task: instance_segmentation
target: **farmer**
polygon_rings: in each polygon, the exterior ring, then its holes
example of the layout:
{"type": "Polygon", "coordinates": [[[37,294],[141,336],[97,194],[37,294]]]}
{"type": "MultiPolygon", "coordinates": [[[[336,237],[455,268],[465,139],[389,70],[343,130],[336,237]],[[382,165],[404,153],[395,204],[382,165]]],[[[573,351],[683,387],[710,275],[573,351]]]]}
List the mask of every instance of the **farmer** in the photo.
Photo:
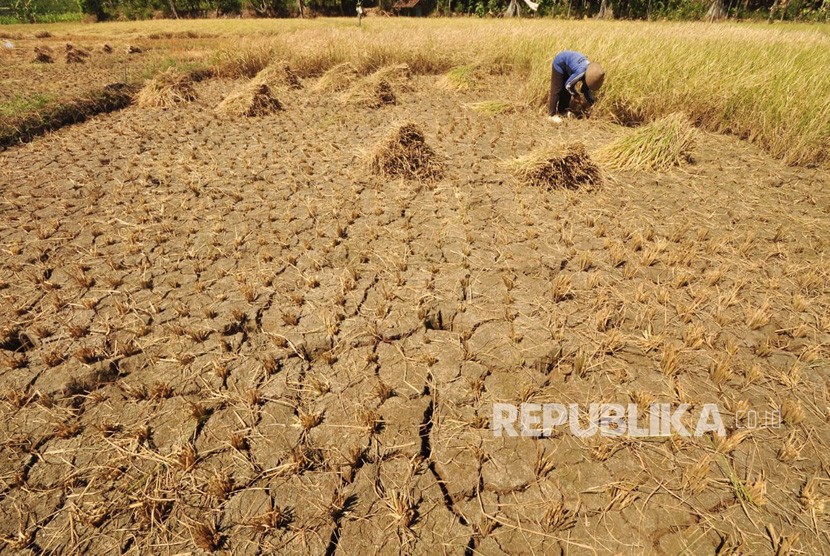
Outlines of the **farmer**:
{"type": "Polygon", "coordinates": [[[364,11],[362,3],[362,0],[357,0],[356,10],[358,19],[358,23],[360,26],[362,17],[363,17],[364,11]]]}
{"type": "Polygon", "coordinates": [[[586,56],[576,51],[562,51],[556,55],[552,63],[551,84],[549,103],[549,120],[559,124],[562,120],[561,115],[569,114],[568,110],[572,96],[578,96],[581,92],[585,97],[589,105],[593,105],[595,101],[593,93],[599,90],[603,83],[605,76],[603,68],[597,62],[590,62],[586,56]],[[581,91],[576,89],[581,85],[581,91]]]}

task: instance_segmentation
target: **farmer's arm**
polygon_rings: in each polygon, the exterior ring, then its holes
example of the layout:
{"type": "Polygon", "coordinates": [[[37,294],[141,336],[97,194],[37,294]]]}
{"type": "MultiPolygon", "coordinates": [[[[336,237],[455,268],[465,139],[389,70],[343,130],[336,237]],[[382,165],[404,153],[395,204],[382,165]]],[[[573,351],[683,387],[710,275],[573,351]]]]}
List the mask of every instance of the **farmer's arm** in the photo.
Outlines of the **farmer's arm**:
{"type": "Polygon", "coordinates": [[[566,90],[573,96],[579,96],[579,92],[577,91],[576,86],[585,76],[585,71],[583,68],[580,72],[572,74],[567,81],[565,85],[566,90]]]}
{"type": "Polygon", "coordinates": [[[581,91],[584,95],[589,105],[593,105],[596,101],[596,100],[591,91],[585,82],[583,82],[581,87],[581,91]]]}

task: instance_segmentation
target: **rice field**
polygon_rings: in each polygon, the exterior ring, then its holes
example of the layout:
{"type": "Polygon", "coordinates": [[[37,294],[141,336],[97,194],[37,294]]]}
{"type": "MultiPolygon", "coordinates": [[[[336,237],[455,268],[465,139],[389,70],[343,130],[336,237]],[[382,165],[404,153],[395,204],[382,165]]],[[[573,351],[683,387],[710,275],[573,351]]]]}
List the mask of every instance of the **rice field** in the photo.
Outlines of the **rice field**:
{"type": "Polygon", "coordinates": [[[14,46],[0,57],[0,554],[266,554],[818,554],[830,551],[830,271],[830,179],[828,173],[830,35],[826,26],[451,19],[412,20],[369,17],[360,26],[348,19],[158,21],[1,27],[14,46]],[[554,123],[546,115],[550,59],[561,48],[579,48],[609,72],[597,105],[554,123]]]}

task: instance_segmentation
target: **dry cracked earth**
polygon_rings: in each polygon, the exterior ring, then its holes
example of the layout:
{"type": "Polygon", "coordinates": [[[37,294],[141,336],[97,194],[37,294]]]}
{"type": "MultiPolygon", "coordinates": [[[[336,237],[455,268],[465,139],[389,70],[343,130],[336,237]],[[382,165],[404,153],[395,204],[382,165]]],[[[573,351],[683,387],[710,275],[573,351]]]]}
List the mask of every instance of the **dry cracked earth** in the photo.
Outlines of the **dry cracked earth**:
{"type": "Polygon", "coordinates": [[[417,77],[392,106],[375,109],[352,107],[305,89],[281,93],[285,110],[262,118],[221,118],[212,110],[237,83],[217,79],[197,84],[198,101],[166,109],[127,108],[0,153],[0,540],[0,552],[75,554],[225,552],[242,554],[771,553],[828,553],[830,334],[828,271],[830,184],[822,171],[784,167],[745,142],[701,133],[694,163],[667,173],[610,172],[596,191],[547,191],[518,184],[503,162],[550,141],[584,140],[593,150],[625,131],[601,122],[575,121],[556,128],[528,109],[492,116],[470,109],[469,102],[515,94],[504,83],[462,93],[439,89],[436,77],[417,77]],[[493,402],[626,403],[719,404],[727,429],[727,437],[577,438],[562,426],[546,439],[495,437],[491,429],[493,402]],[[394,122],[416,121],[445,165],[444,178],[424,183],[374,176],[366,159],[394,122]],[[736,429],[735,414],[781,409],[781,424],[736,429]]]}

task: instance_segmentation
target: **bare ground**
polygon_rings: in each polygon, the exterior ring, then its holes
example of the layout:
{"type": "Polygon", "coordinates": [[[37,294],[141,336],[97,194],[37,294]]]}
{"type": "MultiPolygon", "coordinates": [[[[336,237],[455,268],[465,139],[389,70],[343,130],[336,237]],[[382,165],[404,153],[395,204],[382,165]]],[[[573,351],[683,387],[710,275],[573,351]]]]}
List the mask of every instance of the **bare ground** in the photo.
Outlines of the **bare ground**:
{"type": "Polygon", "coordinates": [[[744,142],[702,134],[695,163],[666,174],[616,173],[593,192],[545,191],[518,185],[501,161],[525,154],[545,141],[580,139],[597,148],[624,130],[581,120],[555,128],[527,109],[492,117],[464,107],[467,103],[516,93],[497,83],[461,94],[435,88],[437,78],[423,77],[392,106],[366,111],[304,90],[281,93],[285,110],[264,118],[236,119],[218,116],[212,110],[236,84],[224,81],[200,83],[198,101],[171,109],[128,108],[1,153],[0,394],[0,551],[175,553],[217,548],[238,553],[596,553],[827,552],[828,443],[830,312],[827,262],[830,192],[824,173],[781,166],[744,142]],[[495,438],[489,429],[493,402],[719,403],[730,431],[730,438],[578,439],[564,429],[549,439],[495,438]],[[418,123],[447,168],[443,179],[430,183],[380,179],[369,172],[368,153],[395,121],[418,123]],[[735,411],[769,411],[784,404],[784,425],[733,432],[735,411]]]}

